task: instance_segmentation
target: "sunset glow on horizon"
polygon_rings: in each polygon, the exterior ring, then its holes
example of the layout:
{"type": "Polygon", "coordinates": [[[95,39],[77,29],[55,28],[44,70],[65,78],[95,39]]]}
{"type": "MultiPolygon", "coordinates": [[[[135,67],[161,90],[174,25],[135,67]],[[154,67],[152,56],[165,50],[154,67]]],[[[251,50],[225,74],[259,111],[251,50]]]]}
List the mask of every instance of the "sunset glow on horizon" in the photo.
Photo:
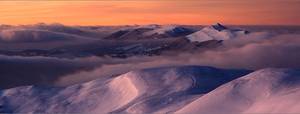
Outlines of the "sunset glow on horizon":
{"type": "Polygon", "coordinates": [[[0,24],[10,24],[14,25],[23,24],[33,24],[42,22],[47,23],[60,23],[68,25],[121,25],[144,24],[204,24],[210,24],[218,22],[235,25],[300,25],[300,15],[298,14],[300,10],[300,1],[294,0],[253,0],[249,1],[227,0],[188,0],[184,1],[178,0],[170,1],[172,0],[164,0],[160,1],[156,0],[135,1],[118,1],[105,0],[101,1],[0,1],[0,24]]]}

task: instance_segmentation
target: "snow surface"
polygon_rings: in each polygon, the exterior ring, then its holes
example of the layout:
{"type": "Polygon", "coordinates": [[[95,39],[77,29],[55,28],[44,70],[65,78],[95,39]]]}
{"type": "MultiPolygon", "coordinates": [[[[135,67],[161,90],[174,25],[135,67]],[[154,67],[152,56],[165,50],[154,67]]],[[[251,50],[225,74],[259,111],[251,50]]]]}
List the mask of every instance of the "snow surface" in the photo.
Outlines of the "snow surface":
{"type": "Polygon", "coordinates": [[[188,34],[193,32],[194,31],[187,28],[181,26],[175,25],[163,25],[165,26],[161,26],[154,28],[153,29],[153,30],[144,33],[145,36],[158,35],[164,35],[175,36],[173,37],[179,36],[183,34],[188,34]]]}
{"type": "Polygon", "coordinates": [[[154,29],[154,30],[144,33],[146,35],[160,34],[164,34],[169,31],[173,30],[173,29],[177,27],[174,25],[168,25],[166,26],[162,26],[158,28],[159,27],[155,28],[154,29]]]}
{"type": "Polygon", "coordinates": [[[248,34],[248,31],[240,30],[235,30],[229,29],[226,27],[218,23],[216,25],[212,25],[204,28],[199,31],[194,33],[187,36],[186,37],[192,42],[202,42],[212,40],[226,40],[238,38],[244,36],[248,34]]]}
{"type": "Polygon", "coordinates": [[[189,114],[194,114],[199,113],[208,114],[231,113],[289,113],[300,113],[300,104],[299,100],[300,92],[300,70],[278,69],[264,69],[255,72],[248,75],[235,80],[224,85],[198,99],[176,112],[176,113],[189,114]]]}
{"type": "Polygon", "coordinates": [[[300,70],[292,69],[278,69],[272,68],[260,70],[247,74],[252,71],[242,70],[225,70],[208,67],[194,66],[183,66],[181,67],[173,67],[155,68],[129,72],[106,80],[100,79],[67,87],[24,86],[0,91],[0,112],[11,113],[92,113],[96,114],[101,113],[167,113],[190,114],[202,113],[207,114],[232,113],[300,113],[299,95],[300,83],[300,70]]]}
{"type": "Polygon", "coordinates": [[[1,92],[0,103],[3,109],[0,109],[0,112],[5,112],[14,113],[18,112],[27,113],[76,113],[80,112],[99,113],[107,113],[120,107],[126,104],[133,99],[139,94],[137,90],[128,77],[118,77],[107,84],[105,84],[99,80],[88,82],[86,83],[65,88],[50,88],[31,86],[27,86],[11,89],[1,92]]]}
{"type": "Polygon", "coordinates": [[[0,112],[13,113],[96,113],[107,113],[111,112],[118,113],[162,113],[173,112],[181,108],[195,99],[208,92],[225,83],[248,73],[250,71],[242,70],[224,70],[207,67],[186,66],[184,67],[176,67],[156,68],[130,72],[113,78],[108,80],[96,80],[67,87],[52,87],[30,86],[24,86],[0,91],[0,112]]]}

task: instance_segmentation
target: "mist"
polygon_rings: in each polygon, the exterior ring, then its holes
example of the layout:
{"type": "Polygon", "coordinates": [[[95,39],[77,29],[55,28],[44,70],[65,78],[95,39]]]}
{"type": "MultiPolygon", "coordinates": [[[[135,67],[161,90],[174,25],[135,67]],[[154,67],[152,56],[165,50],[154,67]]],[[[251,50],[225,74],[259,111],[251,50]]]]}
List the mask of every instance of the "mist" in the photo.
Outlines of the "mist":
{"type": "Polygon", "coordinates": [[[57,81],[56,84],[61,85],[67,85],[71,84],[78,83],[78,81],[86,81],[99,78],[99,77],[116,75],[128,72],[129,71],[142,69],[149,68],[159,67],[174,66],[191,65],[208,66],[219,68],[231,69],[232,68],[237,69],[241,69],[256,70],[264,68],[300,68],[300,60],[299,62],[300,54],[299,50],[300,48],[300,35],[282,35],[276,36],[266,39],[243,39],[239,39],[238,38],[239,42],[235,41],[226,41],[223,46],[215,50],[212,50],[201,53],[185,53],[177,54],[177,56],[168,56],[168,55],[153,57],[133,57],[125,59],[120,60],[116,59],[111,59],[112,61],[119,60],[111,64],[105,64],[90,71],[81,71],[81,72],[64,76],[57,81]]]}
{"type": "MultiPolygon", "coordinates": [[[[300,58],[300,35],[296,34],[276,34],[268,32],[255,32],[240,38],[223,41],[223,45],[215,49],[208,50],[203,52],[180,52],[166,53],[159,56],[136,56],[125,58],[118,58],[91,56],[89,57],[70,59],[66,59],[51,57],[32,57],[8,56],[0,55],[1,83],[0,88],[8,88],[23,85],[40,84],[64,86],[79,83],[96,79],[107,79],[112,76],[116,76],[130,71],[135,70],[160,67],[190,65],[209,66],[230,69],[230,68],[255,70],[265,68],[299,68],[300,66],[298,58],[300,58]]],[[[69,27],[55,24],[51,25],[38,24],[36,25],[2,27],[0,36],[7,41],[14,42],[22,42],[43,41],[53,37],[53,34],[61,34],[63,37],[58,36],[57,38],[63,38],[66,36],[80,37],[75,34],[91,36],[96,34],[91,34],[92,29],[76,27],[69,27]],[[45,31],[50,34],[39,36],[40,31],[45,31]],[[7,34],[6,30],[10,30],[7,34]]],[[[66,45],[67,42],[63,41],[60,45],[66,45]]],[[[46,47],[51,44],[43,44],[41,46],[46,47]]],[[[87,39],[85,38],[81,37],[81,39],[87,39]]],[[[33,44],[34,46],[39,44],[33,44]]],[[[18,48],[18,46],[13,47],[18,48]]],[[[48,43],[49,41],[44,42],[48,43]]]]}

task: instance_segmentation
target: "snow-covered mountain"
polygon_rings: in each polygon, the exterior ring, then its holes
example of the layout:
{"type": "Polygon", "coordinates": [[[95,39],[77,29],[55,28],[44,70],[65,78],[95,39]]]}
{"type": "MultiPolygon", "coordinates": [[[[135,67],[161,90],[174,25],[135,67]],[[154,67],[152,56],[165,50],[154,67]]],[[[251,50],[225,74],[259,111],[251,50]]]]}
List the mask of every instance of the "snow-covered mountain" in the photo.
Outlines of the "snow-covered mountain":
{"type": "Polygon", "coordinates": [[[236,29],[229,29],[229,28],[222,25],[218,23],[217,24],[206,27],[197,32],[194,33],[187,36],[186,37],[192,42],[202,42],[212,40],[227,40],[241,37],[246,35],[250,33],[249,32],[244,30],[236,29]]]}
{"type": "Polygon", "coordinates": [[[207,114],[230,113],[300,113],[300,104],[299,100],[300,92],[300,70],[282,69],[264,69],[252,73],[223,85],[222,86],[199,98],[175,113],[189,114],[202,113],[207,114]]]}
{"type": "Polygon", "coordinates": [[[195,31],[194,30],[182,26],[176,25],[148,25],[146,26],[138,26],[133,28],[123,29],[116,32],[107,37],[106,39],[110,39],[127,40],[132,40],[149,39],[156,39],[165,38],[182,37],[191,34],[195,31]]]}
{"type": "Polygon", "coordinates": [[[202,113],[206,114],[233,113],[299,113],[300,77],[300,69],[274,69],[278,68],[299,68],[300,48],[299,27],[266,26],[232,26],[228,27],[218,24],[207,27],[196,25],[148,25],[142,26],[138,25],[114,26],[68,26],[57,24],[39,24],[35,25],[20,25],[16,26],[0,25],[0,113],[93,113],[97,114],[108,113],[174,113],[185,114],[202,113]],[[270,68],[256,71],[244,70],[235,70],[229,68],[253,69],[270,68]],[[242,28],[252,31],[231,29],[231,27],[242,28]],[[185,65],[200,65],[198,66],[183,66],[185,65]],[[207,65],[212,67],[205,67],[201,65],[207,65]]]}
{"type": "Polygon", "coordinates": [[[253,72],[245,70],[225,70],[208,67],[194,66],[184,66],[180,67],[173,67],[155,68],[129,72],[121,75],[107,79],[100,79],[67,87],[24,86],[0,91],[0,112],[9,113],[102,113],[171,113],[186,114],[203,113],[207,114],[228,113],[298,113],[300,106],[299,102],[300,76],[300,70],[292,69],[264,69],[253,72]]]}
{"type": "Polygon", "coordinates": [[[156,68],[130,72],[107,80],[100,79],[67,87],[53,87],[31,86],[24,86],[0,91],[0,112],[11,113],[107,113],[111,112],[122,113],[153,113],[155,112],[160,113],[173,112],[183,107],[195,99],[223,84],[250,72],[246,70],[225,70],[208,67],[192,66],[184,66],[182,67],[174,67],[156,68]]]}
{"type": "Polygon", "coordinates": [[[190,34],[194,32],[194,30],[180,26],[176,25],[164,25],[166,26],[162,26],[158,27],[155,29],[151,31],[144,33],[144,35],[165,35],[167,37],[177,37],[184,36],[190,34]]]}

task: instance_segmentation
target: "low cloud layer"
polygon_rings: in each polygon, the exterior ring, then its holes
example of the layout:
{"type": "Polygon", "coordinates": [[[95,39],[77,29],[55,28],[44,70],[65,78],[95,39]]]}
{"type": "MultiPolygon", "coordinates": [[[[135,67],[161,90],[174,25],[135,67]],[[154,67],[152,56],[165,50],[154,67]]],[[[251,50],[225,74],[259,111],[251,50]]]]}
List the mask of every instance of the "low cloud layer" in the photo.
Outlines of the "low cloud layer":
{"type": "MultiPolygon", "coordinates": [[[[134,58],[123,60],[124,59],[105,58],[93,57],[73,59],[67,59],[47,57],[30,57],[10,56],[6,56],[0,55],[0,75],[1,73],[0,80],[0,88],[7,88],[19,86],[24,85],[41,84],[46,85],[51,85],[61,78],[72,74],[71,78],[75,78],[78,73],[85,72],[89,72],[97,68],[103,68],[108,65],[125,64],[132,63],[145,62],[149,59],[138,59],[134,58]]],[[[88,78],[92,74],[88,74],[82,77],[82,80],[76,80],[73,84],[79,82],[87,81],[91,79],[98,78],[96,77],[88,78]]],[[[108,69],[106,75],[114,74],[114,69],[108,69]]],[[[100,77],[105,75],[102,73],[100,73],[100,77]]],[[[67,84],[62,84],[65,85],[67,84]]]]}
{"type": "Polygon", "coordinates": [[[225,42],[224,46],[223,46],[216,50],[211,51],[207,51],[203,53],[187,53],[179,54],[176,56],[165,56],[151,57],[129,58],[124,60],[120,63],[116,62],[116,64],[106,64],[92,71],[86,71],[78,73],[65,76],[58,81],[59,84],[68,83],[74,83],[79,80],[87,80],[94,79],[97,77],[120,74],[133,70],[148,68],[171,66],[192,65],[211,66],[219,68],[223,68],[246,69],[255,70],[263,68],[268,68],[272,67],[279,68],[300,68],[300,60],[299,62],[300,54],[300,35],[280,35],[272,38],[264,39],[236,39],[239,41],[231,41],[225,42]]]}
{"type": "Polygon", "coordinates": [[[246,38],[229,41],[225,41],[223,46],[215,50],[208,51],[201,53],[178,53],[177,56],[168,56],[168,55],[152,57],[133,57],[125,59],[107,58],[92,57],[73,59],[58,59],[46,57],[14,57],[0,56],[1,88],[5,88],[19,85],[38,84],[53,84],[62,86],[79,83],[95,79],[105,79],[110,76],[113,76],[128,72],[128,71],[149,68],[171,66],[192,65],[211,66],[219,68],[251,69],[253,70],[272,67],[281,68],[300,68],[300,35],[280,35],[265,39],[254,39],[246,38]]]}

